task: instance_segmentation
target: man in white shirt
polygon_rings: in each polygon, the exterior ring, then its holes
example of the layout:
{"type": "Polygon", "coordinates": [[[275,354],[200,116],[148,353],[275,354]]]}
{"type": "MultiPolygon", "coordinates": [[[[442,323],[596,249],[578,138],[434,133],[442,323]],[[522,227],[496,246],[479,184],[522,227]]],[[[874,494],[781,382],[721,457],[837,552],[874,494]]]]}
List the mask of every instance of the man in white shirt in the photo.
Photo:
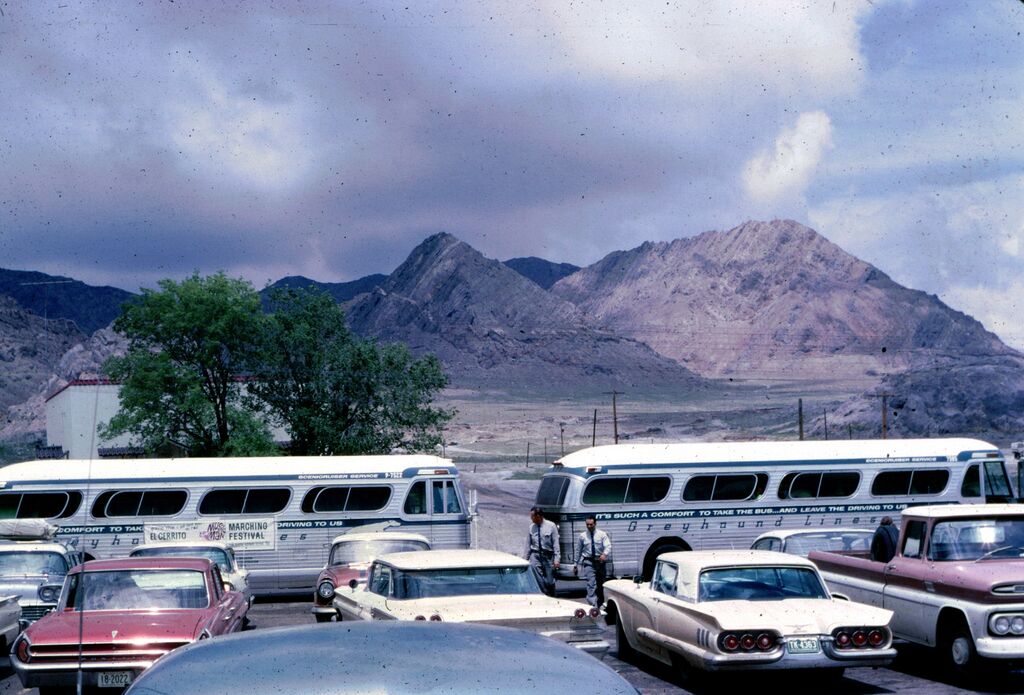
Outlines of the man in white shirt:
{"type": "Polygon", "coordinates": [[[574,573],[586,580],[587,584],[587,600],[593,606],[600,607],[604,602],[603,585],[606,579],[607,563],[611,555],[611,541],[609,535],[605,532],[596,528],[596,517],[588,516],[585,521],[586,530],[580,533],[577,539],[575,551],[575,562],[574,573]]]}
{"type": "Polygon", "coordinates": [[[525,549],[525,556],[528,560],[540,586],[547,595],[554,596],[555,582],[554,571],[560,567],[560,557],[559,536],[557,527],[553,522],[544,519],[542,511],[537,507],[533,507],[530,511],[531,525],[529,531],[525,549]]]}

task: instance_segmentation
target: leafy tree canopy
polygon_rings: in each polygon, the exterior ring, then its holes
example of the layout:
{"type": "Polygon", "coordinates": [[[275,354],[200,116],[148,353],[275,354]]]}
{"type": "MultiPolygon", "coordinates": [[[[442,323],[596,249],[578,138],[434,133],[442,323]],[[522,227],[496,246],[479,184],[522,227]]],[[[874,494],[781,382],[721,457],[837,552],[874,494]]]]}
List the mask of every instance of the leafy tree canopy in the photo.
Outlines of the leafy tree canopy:
{"type": "Polygon", "coordinates": [[[191,456],[262,455],[276,451],[266,422],[282,425],[292,437],[290,453],[300,455],[385,454],[394,450],[429,451],[443,442],[443,428],[455,412],[430,405],[436,395],[448,382],[435,356],[415,359],[404,345],[381,345],[358,338],[347,328],[344,313],[331,297],[315,290],[279,289],[272,294],[272,314],[262,315],[259,296],[246,281],[230,279],[221,274],[205,277],[195,274],[183,282],[161,281],[158,290],[145,290],[139,300],[125,306],[113,327],[130,338],[127,355],[109,359],[104,368],[109,377],[120,382],[121,409],[100,431],[106,440],[130,432],[136,443],[153,452],[173,446],[191,456]]]}
{"type": "Polygon", "coordinates": [[[454,411],[430,406],[435,394],[446,386],[448,380],[434,356],[414,359],[404,345],[381,345],[357,338],[346,326],[344,313],[329,295],[313,290],[275,290],[260,359],[261,371],[249,390],[291,434],[291,453],[308,455],[383,454],[393,450],[430,451],[443,442],[443,428],[454,415],[454,411]]]}
{"type": "Polygon", "coordinates": [[[110,358],[103,368],[111,378],[120,382],[120,410],[100,431],[106,440],[130,432],[138,444],[152,451],[174,446],[191,456],[250,455],[273,452],[274,444],[268,428],[253,412],[243,409],[241,376],[248,373],[256,355],[263,324],[259,296],[247,282],[220,274],[204,277],[196,274],[180,283],[168,279],[159,282],[159,290],[144,290],[139,300],[126,304],[113,327],[130,338],[126,356],[110,358]]]}

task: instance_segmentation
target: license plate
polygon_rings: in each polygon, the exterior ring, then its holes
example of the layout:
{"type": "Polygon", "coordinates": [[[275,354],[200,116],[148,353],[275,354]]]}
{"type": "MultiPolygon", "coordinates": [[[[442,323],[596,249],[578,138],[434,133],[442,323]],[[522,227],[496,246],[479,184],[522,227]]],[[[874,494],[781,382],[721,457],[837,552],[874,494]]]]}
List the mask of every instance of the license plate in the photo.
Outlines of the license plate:
{"type": "Polygon", "coordinates": [[[818,638],[796,638],[787,640],[787,651],[793,654],[816,653],[820,650],[818,638]]]}
{"type": "Polygon", "coordinates": [[[133,672],[129,671],[123,671],[119,672],[99,672],[97,675],[97,687],[112,687],[124,688],[131,684],[133,677],[133,672]]]}

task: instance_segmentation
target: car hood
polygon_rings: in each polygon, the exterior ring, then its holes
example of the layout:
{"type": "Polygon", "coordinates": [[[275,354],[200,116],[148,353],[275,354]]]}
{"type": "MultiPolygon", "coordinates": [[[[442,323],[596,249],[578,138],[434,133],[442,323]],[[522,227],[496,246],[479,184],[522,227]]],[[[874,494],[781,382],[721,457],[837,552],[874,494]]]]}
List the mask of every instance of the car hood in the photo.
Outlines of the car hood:
{"type": "Polygon", "coordinates": [[[490,595],[443,597],[388,601],[389,612],[399,619],[413,619],[420,614],[426,617],[437,614],[447,621],[500,623],[504,622],[556,618],[569,618],[584,605],[577,602],[549,597],[541,594],[526,594],[490,595]]]}
{"type": "Polygon", "coordinates": [[[104,642],[167,641],[190,641],[196,637],[203,617],[203,612],[198,610],[183,609],[171,610],[86,611],[82,613],[72,611],[52,612],[30,626],[24,633],[33,644],[77,642],[81,623],[82,641],[86,643],[104,642]]]}
{"type": "Polygon", "coordinates": [[[63,581],[63,577],[55,576],[52,581],[45,575],[29,575],[16,578],[10,577],[0,578],[0,596],[11,595],[17,595],[27,602],[38,602],[38,589],[45,584],[58,584],[63,581]]]}
{"type": "Polygon", "coordinates": [[[859,603],[836,599],[786,599],[769,601],[757,601],[739,600],[696,603],[695,609],[717,622],[722,629],[776,629],[785,634],[816,634],[829,633],[839,626],[887,626],[892,616],[891,611],[859,603]]]}

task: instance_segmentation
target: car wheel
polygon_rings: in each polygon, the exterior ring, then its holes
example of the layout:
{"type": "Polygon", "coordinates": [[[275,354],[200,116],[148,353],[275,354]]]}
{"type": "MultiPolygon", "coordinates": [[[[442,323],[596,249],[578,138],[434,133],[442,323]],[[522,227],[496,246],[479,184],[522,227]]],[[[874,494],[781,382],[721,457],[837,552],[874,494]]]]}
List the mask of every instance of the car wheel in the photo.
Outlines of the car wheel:
{"type": "Polygon", "coordinates": [[[969,629],[962,622],[946,632],[942,647],[946,661],[953,674],[962,676],[971,674],[976,671],[980,661],[969,629]]]}
{"type": "Polygon", "coordinates": [[[636,653],[634,649],[629,643],[624,631],[622,618],[620,616],[616,623],[616,635],[618,658],[623,661],[631,661],[634,657],[636,653]]]}
{"type": "Polygon", "coordinates": [[[330,614],[316,613],[315,618],[317,623],[322,623],[331,622],[334,616],[330,614]]]}

